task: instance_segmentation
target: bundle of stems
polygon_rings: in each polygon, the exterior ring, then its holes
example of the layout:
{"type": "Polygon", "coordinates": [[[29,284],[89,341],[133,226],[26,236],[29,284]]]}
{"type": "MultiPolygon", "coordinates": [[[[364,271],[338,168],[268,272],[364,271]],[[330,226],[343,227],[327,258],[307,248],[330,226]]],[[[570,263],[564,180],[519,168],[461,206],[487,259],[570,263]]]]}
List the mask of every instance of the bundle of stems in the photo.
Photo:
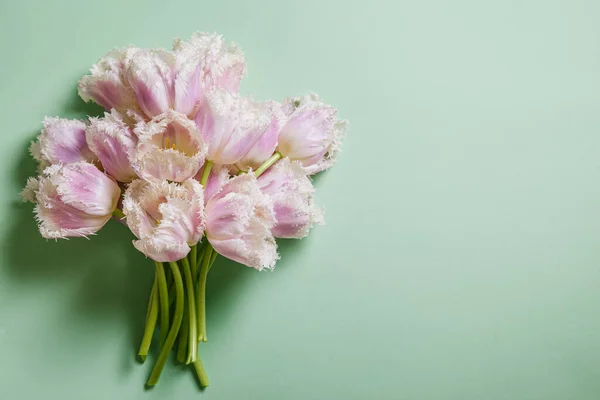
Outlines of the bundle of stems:
{"type": "Polygon", "coordinates": [[[176,348],[178,362],[192,365],[202,387],[206,387],[210,384],[198,352],[198,343],[207,341],[206,324],[206,282],[208,273],[218,255],[206,240],[205,243],[193,246],[188,256],[176,262],[170,262],[168,270],[162,262],[155,262],[155,278],[149,301],[144,332],[138,354],[142,362],[146,359],[158,321],[159,329],[160,352],[147,383],[148,387],[156,385],[165,366],[171,351],[176,348]]]}

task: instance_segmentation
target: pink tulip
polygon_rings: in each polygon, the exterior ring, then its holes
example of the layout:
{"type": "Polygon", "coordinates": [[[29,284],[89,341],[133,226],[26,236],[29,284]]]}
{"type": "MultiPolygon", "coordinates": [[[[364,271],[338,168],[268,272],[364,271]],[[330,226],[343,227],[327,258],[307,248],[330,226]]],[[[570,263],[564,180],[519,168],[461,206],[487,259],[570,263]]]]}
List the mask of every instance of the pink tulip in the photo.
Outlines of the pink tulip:
{"type": "Polygon", "coordinates": [[[205,223],[202,186],[196,181],[191,179],[182,183],[166,182],[150,182],[142,180],[135,180],[129,186],[125,194],[123,202],[123,211],[126,216],[127,225],[138,239],[133,242],[135,247],[144,254],[156,261],[163,262],[173,262],[185,257],[190,250],[190,246],[196,244],[202,237],[205,223]]]}
{"type": "Polygon", "coordinates": [[[275,222],[275,217],[270,199],[261,192],[253,174],[243,174],[229,180],[214,197],[207,202],[206,209],[207,220],[206,227],[206,235],[209,242],[219,254],[251,267],[261,270],[265,268],[273,269],[278,258],[275,240],[271,232],[275,222]]]}
{"type": "Polygon", "coordinates": [[[235,164],[239,170],[246,171],[250,168],[256,169],[273,154],[277,146],[279,134],[286,121],[286,116],[283,112],[281,104],[270,100],[266,105],[269,111],[270,124],[268,128],[259,138],[242,158],[235,164]]]}
{"type": "Polygon", "coordinates": [[[234,164],[242,159],[271,126],[271,119],[269,107],[265,104],[256,102],[222,90],[216,90],[207,94],[207,104],[202,118],[197,118],[196,123],[202,122],[198,126],[205,141],[208,145],[208,159],[217,164],[234,164]]]}
{"type": "Polygon", "coordinates": [[[126,72],[129,63],[131,59],[140,49],[132,47],[125,49],[116,49],[111,51],[101,58],[99,62],[90,69],[91,75],[84,76],[80,81],[78,87],[80,97],[86,102],[92,100],[103,107],[107,110],[114,108],[118,110],[122,110],[136,107],[136,102],[134,94],[127,81],[126,72]]]}
{"type": "Polygon", "coordinates": [[[132,57],[128,65],[127,72],[127,76],[128,82],[134,92],[139,106],[148,117],[153,117],[163,113],[169,109],[171,105],[173,96],[175,57],[172,53],[161,49],[153,49],[149,50],[140,50],[132,57]]]}
{"type": "Polygon", "coordinates": [[[186,73],[180,73],[182,93],[189,91],[184,89],[192,84],[195,92],[197,78],[189,79],[199,72],[203,92],[218,88],[231,92],[237,92],[241,81],[246,72],[246,62],[242,50],[236,45],[227,43],[221,35],[200,32],[193,35],[189,41],[175,40],[173,48],[179,59],[187,60],[186,62],[180,61],[179,65],[186,65],[179,70],[186,70],[186,73]]]}
{"type": "Polygon", "coordinates": [[[133,131],[138,137],[137,149],[133,158],[133,166],[138,175],[144,179],[157,181],[166,180],[177,182],[182,182],[190,178],[194,177],[204,162],[206,154],[206,146],[195,124],[184,115],[169,109],[164,113],[157,116],[147,123],[139,123],[133,131]]]}
{"type": "Polygon", "coordinates": [[[90,125],[86,131],[86,136],[87,142],[90,148],[98,157],[105,171],[118,181],[123,182],[129,182],[138,177],[130,164],[130,160],[133,156],[137,142],[137,138],[133,133],[130,127],[123,121],[123,117],[120,113],[113,109],[111,113],[105,113],[104,118],[90,118],[90,125]]]}
{"type": "Polygon", "coordinates": [[[121,192],[119,187],[114,180],[109,177],[92,164],[85,162],[78,162],[64,165],[57,164],[46,168],[41,176],[37,178],[30,178],[22,194],[23,198],[37,204],[35,209],[40,231],[43,237],[51,239],[92,235],[99,231],[110,218],[117,205],[121,192]]]}
{"type": "Polygon", "coordinates": [[[311,175],[327,169],[335,163],[340,147],[341,140],[347,128],[347,122],[338,120],[336,109],[323,103],[316,94],[310,94],[303,97],[295,97],[284,100],[283,105],[284,111],[289,119],[280,132],[278,150],[284,157],[300,161],[304,167],[307,174],[311,175]]]}
{"type": "Polygon", "coordinates": [[[53,117],[45,117],[43,123],[44,127],[37,139],[37,142],[32,142],[30,149],[31,154],[40,164],[42,170],[51,164],[64,163],[70,163],[82,161],[94,162],[97,158],[88,147],[85,135],[86,124],[78,120],[71,120],[53,117]]]}
{"type": "Polygon", "coordinates": [[[294,238],[299,239],[305,237],[314,224],[323,224],[323,211],[315,206],[312,199],[314,188],[310,180],[306,175],[304,169],[300,163],[296,161],[292,162],[286,158],[272,166],[258,178],[258,184],[262,192],[271,198],[275,214],[276,223],[272,230],[274,236],[280,238],[294,238]]]}

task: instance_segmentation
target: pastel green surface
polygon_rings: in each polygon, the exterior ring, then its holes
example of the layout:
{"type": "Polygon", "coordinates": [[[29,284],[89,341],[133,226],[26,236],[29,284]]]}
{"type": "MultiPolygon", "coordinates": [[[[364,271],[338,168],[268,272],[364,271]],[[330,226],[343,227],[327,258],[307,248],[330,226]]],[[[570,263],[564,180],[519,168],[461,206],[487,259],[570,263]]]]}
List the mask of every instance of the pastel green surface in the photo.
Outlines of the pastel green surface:
{"type": "Polygon", "coordinates": [[[0,1],[0,7],[1,234],[0,297],[0,399],[298,399],[583,400],[600,398],[600,52],[600,3],[591,1],[383,1],[266,1],[0,1]],[[134,361],[155,266],[132,248],[128,231],[114,222],[92,240],[44,241],[37,232],[31,206],[19,203],[17,193],[35,167],[25,151],[46,116],[82,117],[99,110],[77,99],[76,81],[107,49],[132,44],[149,47],[169,46],[174,37],[187,37],[196,30],[217,31],[244,47],[249,72],[242,91],[262,100],[315,90],[352,124],[337,166],[316,179],[318,203],[327,206],[327,226],[316,228],[306,240],[280,243],[282,259],[273,273],[261,273],[220,259],[212,270],[208,282],[208,342],[200,348],[212,385],[200,393],[191,371],[169,363],[156,389],[143,390],[152,365],[134,361]]]}

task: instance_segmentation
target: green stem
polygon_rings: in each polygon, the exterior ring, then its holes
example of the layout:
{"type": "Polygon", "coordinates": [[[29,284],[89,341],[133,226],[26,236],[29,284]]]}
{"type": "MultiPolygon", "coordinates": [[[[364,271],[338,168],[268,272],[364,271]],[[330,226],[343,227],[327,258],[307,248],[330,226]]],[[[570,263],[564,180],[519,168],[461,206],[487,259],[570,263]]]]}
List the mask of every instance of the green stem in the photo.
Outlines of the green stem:
{"type": "Polygon", "coordinates": [[[148,308],[145,328],[144,333],[138,354],[142,362],[144,362],[148,353],[152,338],[155,328],[157,319],[158,311],[158,298],[157,279],[155,278],[151,292],[148,308]]]}
{"type": "Polygon", "coordinates": [[[214,263],[216,258],[217,258],[218,254],[217,252],[213,250],[211,257],[211,258],[208,269],[209,269],[209,272],[211,268],[214,263]]]}
{"type": "Polygon", "coordinates": [[[257,178],[263,173],[271,166],[280,159],[282,158],[282,156],[279,152],[275,152],[273,155],[260,166],[256,169],[255,174],[257,178]]]}
{"type": "MultiPolygon", "coordinates": [[[[201,263],[205,255],[207,246],[205,245],[203,245],[200,250],[197,260],[196,270],[198,271],[200,269],[201,263]]],[[[194,277],[197,279],[197,276],[194,277]]]]}
{"type": "Polygon", "coordinates": [[[196,244],[191,247],[190,256],[190,263],[192,275],[193,278],[196,279],[197,271],[197,244],[196,244]]]}
{"type": "Polygon", "coordinates": [[[189,314],[185,312],[188,306],[184,306],[184,313],[182,325],[179,333],[178,340],[178,347],[177,358],[178,362],[183,363],[186,361],[186,358],[188,346],[189,320],[189,314]]]}
{"type": "Polygon", "coordinates": [[[188,356],[186,362],[188,364],[197,360],[197,330],[196,315],[195,298],[194,285],[189,263],[186,257],[180,261],[182,261],[186,284],[186,288],[188,299],[189,324],[188,325],[189,329],[188,338],[188,356]]]}
{"type": "Polygon", "coordinates": [[[213,164],[213,162],[209,160],[205,162],[203,173],[200,180],[200,184],[203,186],[205,186],[212,168],[213,164]]]}
{"type": "Polygon", "coordinates": [[[202,363],[200,357],[198,357],[198,358],[193,364],[196,374],[199,380],[202,387],[206,387],[209,386],[209,380],[205,371],[202,363]]]}
{"type": "Polygon", "coordinates": [[[176,289],[176,302],[174,315],[172,325],[166,340],[162,348],[150,377],[147,382],[147,386],[154,386],[158,381],[163,370],[180,328],[183,316],[184,302],[184,290],[182,278],[177,263],[171,261],[170,266],[172,271],[176,289]]]}
{"type": "Polygon", "coordinates": [[[116,218],[123,219],[126,217],[122,210],[118,208],[115,208],[115,209],[112,214],[112,215],[116,217],[116,218]]]}
{"type": "Polygon", "coordinates": [[[196,305],[197,312],[198,334],[198,341],[207,342],[206,319],[206,285],[207,277],[213,250],[212,246],[207,241],[206,247],[207,247],[200,270],[200,275],[198,281],[198,287],[196,297],[197,307],[196,305]]]}
{"type": "Polygon", "coordinates": [[[156,266],[156,273],[158,285],[159,300],[160,308],[160,342],[161,346],[163,345],[168,333],[170,321],[169,312],[169,306],[168,287],[167,287],[165,271],[162,262],[155,262],[156,266]]]}

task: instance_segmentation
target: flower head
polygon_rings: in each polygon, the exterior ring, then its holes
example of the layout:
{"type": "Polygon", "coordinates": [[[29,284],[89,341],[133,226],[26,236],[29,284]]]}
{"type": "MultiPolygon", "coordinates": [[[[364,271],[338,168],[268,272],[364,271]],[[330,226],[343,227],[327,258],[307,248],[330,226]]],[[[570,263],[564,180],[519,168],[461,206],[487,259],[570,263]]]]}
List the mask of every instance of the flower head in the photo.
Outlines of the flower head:
{"type": "Polygon", "coordinates": [[[270,199],[259,190],[254,174],[243,174],[230,179],[207,203],[206,208],[207,221],[206,226],[206,235],[209,242],[219,254],[251,267],[261,270],[265,268],[273,269],[278,258],[275,241],[271,231],[275,223],[275,217],[270,199]]]}
{"type": "Polygon", "coordinates": [[[37,178],[30,178],[22,194],[23,198],[36,204],[35,211],[42,237],[53,239],[71,237],[85,236],[93,234],[100,230],[110,218],[117,205],[121,191],[115,181],[99,170],[92,164],[85,162],[78,162],[70,164],[62,165],[57,164],[46,168],[41,176],[37,178]]]}
{"type": "Polygon", "coordinates": [[[281,238],[294,238],[299,239],[307,236],[313,224],[323,224],[323,211],[315,206],[312,199],[314,188],[300,163],[296,161],[292,162],[286,158],[275,164],[258,178],[258,184],[262,192],[270,197],[272,201],[276,219],[276,223],[272,230],[273,236],[281,238]]]}
{"type": "Polygon", "coordinates": [[[197,117],[196,121],[203,137],[208,145],[208,159],[218,164],[234,164],[242,159],[262,136],[266,133],[271,125],[271,119],[269,107],[265,104],[256,102],[222,90],[216,90],[207,94],[207,105],[202,118],[197,117]]]}
{"type": "Polygon", "coordinates": [[[44,127],[37,139],[37,142],[32,142],[30,149],[31,154],[40,164],[42,170],[51,164],[65,163],[70,163],[82,161],[95,161],[97,158],[87,145],[85,131],[86,125],[83,121],[65,119],[53,117],[46,117],[43,122],[44,127]]]}
{"type": "Polygon", "coordinates": [[[150,182],[142,180],[135,180],[129,186],[125,194],[123,202],[123,211],[126,216],[127,225],[138,239],[132,243],[137,249],[155,261],[164,262],[176,261],[186,256],[191,246],[197,243],[201,238],[204,230],[204,220],[203,193],[201,185],[195,180],[191,179],[182,183],[166,182],[150,182]]]}
{"type": "Polygon", "coordinates": [[[118,181],[123,182],[129,182],[136,178],[137,176],[131,165],[130,160],[133,156],[137,142],[137,138],[133,133],[130,127],[123,121],[123,117],[120,113],[113,109],[111,113],[105,113],[104,118],[90,118],[90,125],[86,131],[86,137],[89,147],[98,157],[105,171],[118,181]]]}
{"type": "Polygon", "coordinates": [[[237,168],[244,171],[248,170],[249,168],[256,169],[273,154],[277,146],[279,134],[286,120],[286,116],[283,111],[281,104],[273,101],[270,101],[265,104],[268,108],[268,115],[270,119],[270,125],[256,141],[248,151],[236,164],[237,168]]]}
{"type": "Polygon", "coordinates": [[[80,97],[86,102],[92,100],[103,107],[107,110],[114,108],[118,110],[122,110],[136,107],[136,102],[134,94],[128,82],[126,75],[126,71],[131,58],[140,50],[134,47],[130,47],[126,49],[114,49],[101,58],[99,62],[90,69],[91,75],[84,76],[79,82],[78,88],[80,97]]]}
{"type": "Polygon", "coordinates": [[[307,174],[311,175],[329,168],[335,163],[340,147],[341,140],[347,128],[347,122],[338,120],[336,109],[323,103],[317,95],[311,94],[305,96],[288,98],[283,103],[284,111],[288,117],[288,121],[281,131],[279,137],[278,151],[284,156],[288,157],[292,160],[299,160],[304,167],[307,174]]]}
{"type": "Polygon", "coordinates": [[[219,88],[232,92],[237,92],[242,78],[245,73],[246,67],[244,55],[238,46],[226,43],[222,36],[215,34],[195,33],[189,41],[175,40],[173,47],[175,58],[175,72],[173,108],[193,118],[197,111],[204,103],[204,94],[212,89],[219,88]]]}
{"type": "Polygon", "coordinates": [[[147,123],[139,123],[134,130],[138,137],[138,143],[133,162],[133,166],[139,176],[145,179],[157,181],[166,180],[177,182],[182,182],[190,178],[194,177],[204,162],[206,154],[206,146],[195,124],[184,115],[172,110],[168,110],[147,123]]]}
{"type": "Polygon", "coordinates": [[[148,117],[153,117],[163,113],[170,108],[174,94],[173,94],[175,58],[171,52],[161,49],[152,49],[150,50],[140,50],[131,58],[126,71],[128,82],[135,94],[135,97],[139,106],[148,117]]]}

